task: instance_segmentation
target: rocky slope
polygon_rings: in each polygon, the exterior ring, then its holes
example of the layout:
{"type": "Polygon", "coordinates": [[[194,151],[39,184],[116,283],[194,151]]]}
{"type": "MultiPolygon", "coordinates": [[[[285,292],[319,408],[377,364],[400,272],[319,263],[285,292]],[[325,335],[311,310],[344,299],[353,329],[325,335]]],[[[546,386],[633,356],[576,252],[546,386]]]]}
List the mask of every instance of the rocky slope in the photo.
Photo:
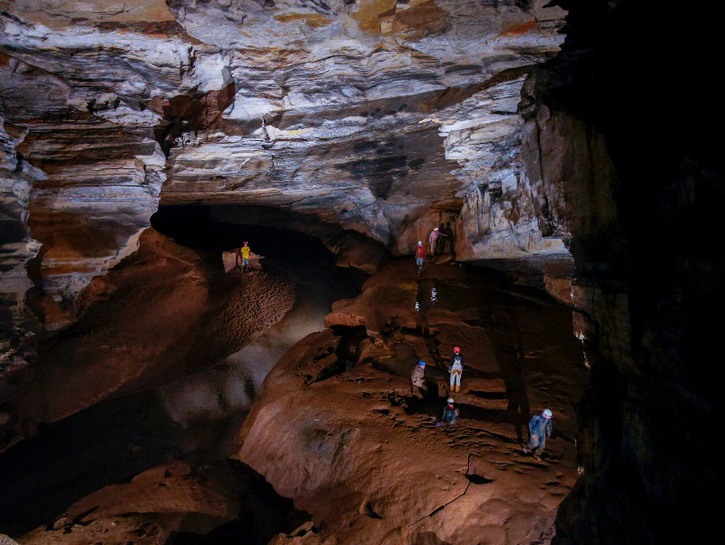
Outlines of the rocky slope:
{"type": "Polygon", "coordinates": [[[294,498],[297,507],[311,513],[313,525],[303,535],[280,537],[273,543],[492,543],[502,544],[548,542],[554,532],[552,524],[558,505],[577,479],[574,405],[587,375],[579,342],[558,336],[571,323],[568,308],[527,292],[505,293],[477,275],[446,263],[430,265],[416,281],[413,263],[405,260],[387,265],[365,284],[361,297],[336,304],[326,321],[330,330],[309,336],[286,353],[267,378],[263,390],[241,432],[237,458],[263,475],[282,496],[294,498]],[[556,412],[556,432],[541,463],[520,449],[529,410],[537,412],[550,404],[556,412]],[[449,393],[446,366],[455,343],[463,345],[466,365],[460,393],[452,393],[462,416],[451,428],[435,427],[449,393]],[[432,398],[420,400],[411,393],[410,372],[420,357],[425,360],[432,398]],[[420,311],[415,311],[415,299],[430,295],[431,285],[437,288],[436,303],[424,300],[420,311]],[[357,343],[350,339],[361,326],[368,333],[357,343]]]}
{"type": "MultiPolygon", "coordinates": [[[[217,377],[205,382],[200,374],[170,383],[192,359],[145,358],[144,375],[126,384],[116,371],[127,367],[118,347],[133,345],[139,353],[150,339],[178,341],[180,355],[187,349],[188,330],[142,331],[123,326],[114,337],[74,329],[79,349],[105,343],[95,373],[103,371],[121,387],[105,403],[63,419],[58,407],[36,417],[60,421],[39,430],[38,438],[18,445],[0,458],[12,533],[19,543],[155,543],[186,539],[198,544],[243,537],[251,543],[369,543],[396,542],[497,543],[550,542],[557,506],[578,479],[575,404],[588,376],[580,343],[570,335],[571,311],[538,290],[507,285],[498,275],[482,275],[478,268],[457,266],[441,255],[418,278],[412,259],[387,260],[365,284],[359,297],[338,301],[317,330],[289,348],[264,381],[241,431],[236,435],[245,406],[234,407],[234,385],[217,377]],[[435,427],[447,394],[446,360],[455,343],[463,345],[466,362],[462,391],[454,394],[462,417],[450,428],[435,427]],[[521,451],[528,413],[546,406],[555,410],[555,431],[541,462],[521,451]],[[408,376],[420,357],[426,359],[431,398],[420,400],[412,394],[408,376]],[[30,459],[44,460],[39,481],[23,476],[30,459]],[[224,456],[240,463],[224,465],[224,456]],[[56,440],[55,455],[47,451],[56,440]]],[[[282,310],[288,305],[286,291],[269,287],[284,284],[263,270],[245,275],[230,273],[226,282],[201,266],[198,277],[216,285],[224,300],[206,304],[205,318],[193,326],[194,345],[205,361],[244,343],[261,314],[237,310],[252,298],[264,301],[265,308],[282,310]]],[[[148,231],[142,238],[142,256],[109,275],[108,284],[143,282],[147,295],[118,307],[111,296],[93,303],[113,324],[120,323],[117,313],[136,315],[146,325],[145,310],[190,293],[188,284],[171,280],[163,260],[151,259],[150,250],[179,252],[179,247],[148,231]]],[[[27,408],[38,408],[38,400],[65,400],[61,407],[106,395],[102,381],[85,370],[76,379],[32,380],[31,391],[54,386],[75,392],[71,399],[61,394],[26,396],[27,408]]]]}

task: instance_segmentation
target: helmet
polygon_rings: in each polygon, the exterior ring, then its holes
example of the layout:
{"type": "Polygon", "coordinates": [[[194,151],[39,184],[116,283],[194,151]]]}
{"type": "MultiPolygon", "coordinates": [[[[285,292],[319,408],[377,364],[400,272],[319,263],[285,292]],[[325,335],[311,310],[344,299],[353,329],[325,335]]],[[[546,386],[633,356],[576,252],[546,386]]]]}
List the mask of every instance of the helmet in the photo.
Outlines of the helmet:
{"type": "Polygon", "coordinates": [[[424,360],[420,360],[418,364],[419,364],[419,366],[423,367],[425,366],[425,362],[424,360]]]}
{"type": "Polygon", "coordinates": [[[547,408],[543,410],[543,416],[548,419],[552,418],[553,414],[551,410],[547,408]]]}
{"type": "Polygon", "coordinates": [[[242,244],[246,245],[249,243],[246,241],[242,244]]]}
{"type": "Polygon", "coordinates": [[[454,403],[454,399],[451,397],[450,396],[447,400],[447,403],[452,404],[454,403]]]}
{"type": "Polygon", "coordinates": [[[433,231],[439,231],[439,228],[437,227],[433,229],[435,230],[433,231]]]}
{"type": "Polygon", "coordinates": [[[454,352],[454,353],[458,354],[459,352],[460,354],[461,348],[457,346],[453,348],[454,352]]]}
{"type": "Polygon", "coordinates": [[[423,244],[422,241],[418,241],[418,245],[421,246],[423,244]]]}

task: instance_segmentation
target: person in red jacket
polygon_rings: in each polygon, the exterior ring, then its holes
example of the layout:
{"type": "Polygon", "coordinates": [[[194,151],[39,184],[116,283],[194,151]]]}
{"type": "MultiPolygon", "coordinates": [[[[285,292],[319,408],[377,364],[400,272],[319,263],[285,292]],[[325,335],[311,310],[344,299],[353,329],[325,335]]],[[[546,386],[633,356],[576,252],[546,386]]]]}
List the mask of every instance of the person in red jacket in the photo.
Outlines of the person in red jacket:
{"type": "Polygon", "coordinates": [[[416,264],[418,268],[418,275],[422,272],[427,255],[427,251],[425,246],[424,246],[422,241],[418,241],[418,245],[415,254],[416,264]]]}

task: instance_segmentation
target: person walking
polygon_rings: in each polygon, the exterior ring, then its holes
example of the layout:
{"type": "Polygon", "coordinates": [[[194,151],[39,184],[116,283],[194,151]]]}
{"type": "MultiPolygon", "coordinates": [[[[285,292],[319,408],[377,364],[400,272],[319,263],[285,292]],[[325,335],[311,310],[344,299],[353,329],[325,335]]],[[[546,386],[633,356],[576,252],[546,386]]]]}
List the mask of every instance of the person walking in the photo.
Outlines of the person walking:
{"type": "Polygon", "coordinates": [[[547,408],[540,413],[534,415],[529,422],[529,430],[530,438],[528,444],[524,445],[523,449],[525,453],[533,452],[536,459],[540,461],[546,445],[546,439],[551,436],[553,426],[552,421],[553,414],[551,410],[547,408]]]}
{"type": "Polygon", "coordinates": [[[451,393],[455,391],[456,393],[460,392],[460,384],[462,376],[463,366],[463,358],[460,347],[456,346],[453,350],[453,354],[450,360],[448,368],[450,375],[449,390],[451,393]]]}
{"type": "Polygon", "coordinates": [[[416,250],[415,257],[418,273],[419,274],[422,272],[425,262],[427,255],[427,251],[425,246],[424,246],[422,241],[418,241],[418,244],[416,250]]]}
{"type": "Polygon", "coordinates": [[[243,272],[247,271],[249,268],[249,259],[251,250],[249,246],[247,241],[245,241],[242,247],[237,249],[236,256],[236,262],[237,268],[243,272]]]}
{"type": "Polygon", "coordinates": [[[428,386],[425,377],[425,361],[421,359],[413,369],[411,375],[411,393],[416,397],[422,400],[426,398],[428,393],[428,386]]]}

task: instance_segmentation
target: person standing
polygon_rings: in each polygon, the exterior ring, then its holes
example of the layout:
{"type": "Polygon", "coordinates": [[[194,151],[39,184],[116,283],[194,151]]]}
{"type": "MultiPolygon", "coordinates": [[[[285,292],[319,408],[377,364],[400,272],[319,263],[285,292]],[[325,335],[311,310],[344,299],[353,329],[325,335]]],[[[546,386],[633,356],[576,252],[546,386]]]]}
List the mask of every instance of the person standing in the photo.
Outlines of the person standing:
{"type": "Polygon", "coordinates": [[[453,350],[453,354],[450,360],[448,368],[450,375],[449,391],[458,393],[460,390],[460,384],[462,376],[463,366],[463,358],[460,347],[456,346],[453,350]]]}
{"type": "Polygon", "coordinates": [[[425,262],[427,255],[427,251],[425,246],[424,246],[422,241],[418,241],[418,244],[416,249],[415,258],[418,271],[418,275],[422,272],[425,262]]]}
{"type": "Polygon", "coordinates": [[[528,444],[524,445],[523,449],[526,454],[533,451],[535,459],[540,460],[546,445],[546,439],[551,436],[553,426],[552,421],[553,414],[551,410],[547,408],[535,415],[529,420],[529,428],[530,438],[528,444]]]}
{"type": "Polygon", "coordinates": [[[242,247],[237,249],[236,255],[237,259],[237,268],[244,272],[249,269],[249,259],[251,250],[249,246],[247,241],[245,241],[242,247]]]}
{"type": "Polygon", "coordinates": [[[439,227],[435,227],[431,232],[429,236],[429,241],[428,239],[430,250],[430,254],[434,256],[436,255],[436,244],[438,239],[440,235],[439,227]]]}
{"type": "Polygon", "coordinates": [[[421,359],[413,369],[411,375],[411,390],[412,394],[420,399],[426,399],[428,392],[428,386],[425,377],[425,361],[421,359]]]}

